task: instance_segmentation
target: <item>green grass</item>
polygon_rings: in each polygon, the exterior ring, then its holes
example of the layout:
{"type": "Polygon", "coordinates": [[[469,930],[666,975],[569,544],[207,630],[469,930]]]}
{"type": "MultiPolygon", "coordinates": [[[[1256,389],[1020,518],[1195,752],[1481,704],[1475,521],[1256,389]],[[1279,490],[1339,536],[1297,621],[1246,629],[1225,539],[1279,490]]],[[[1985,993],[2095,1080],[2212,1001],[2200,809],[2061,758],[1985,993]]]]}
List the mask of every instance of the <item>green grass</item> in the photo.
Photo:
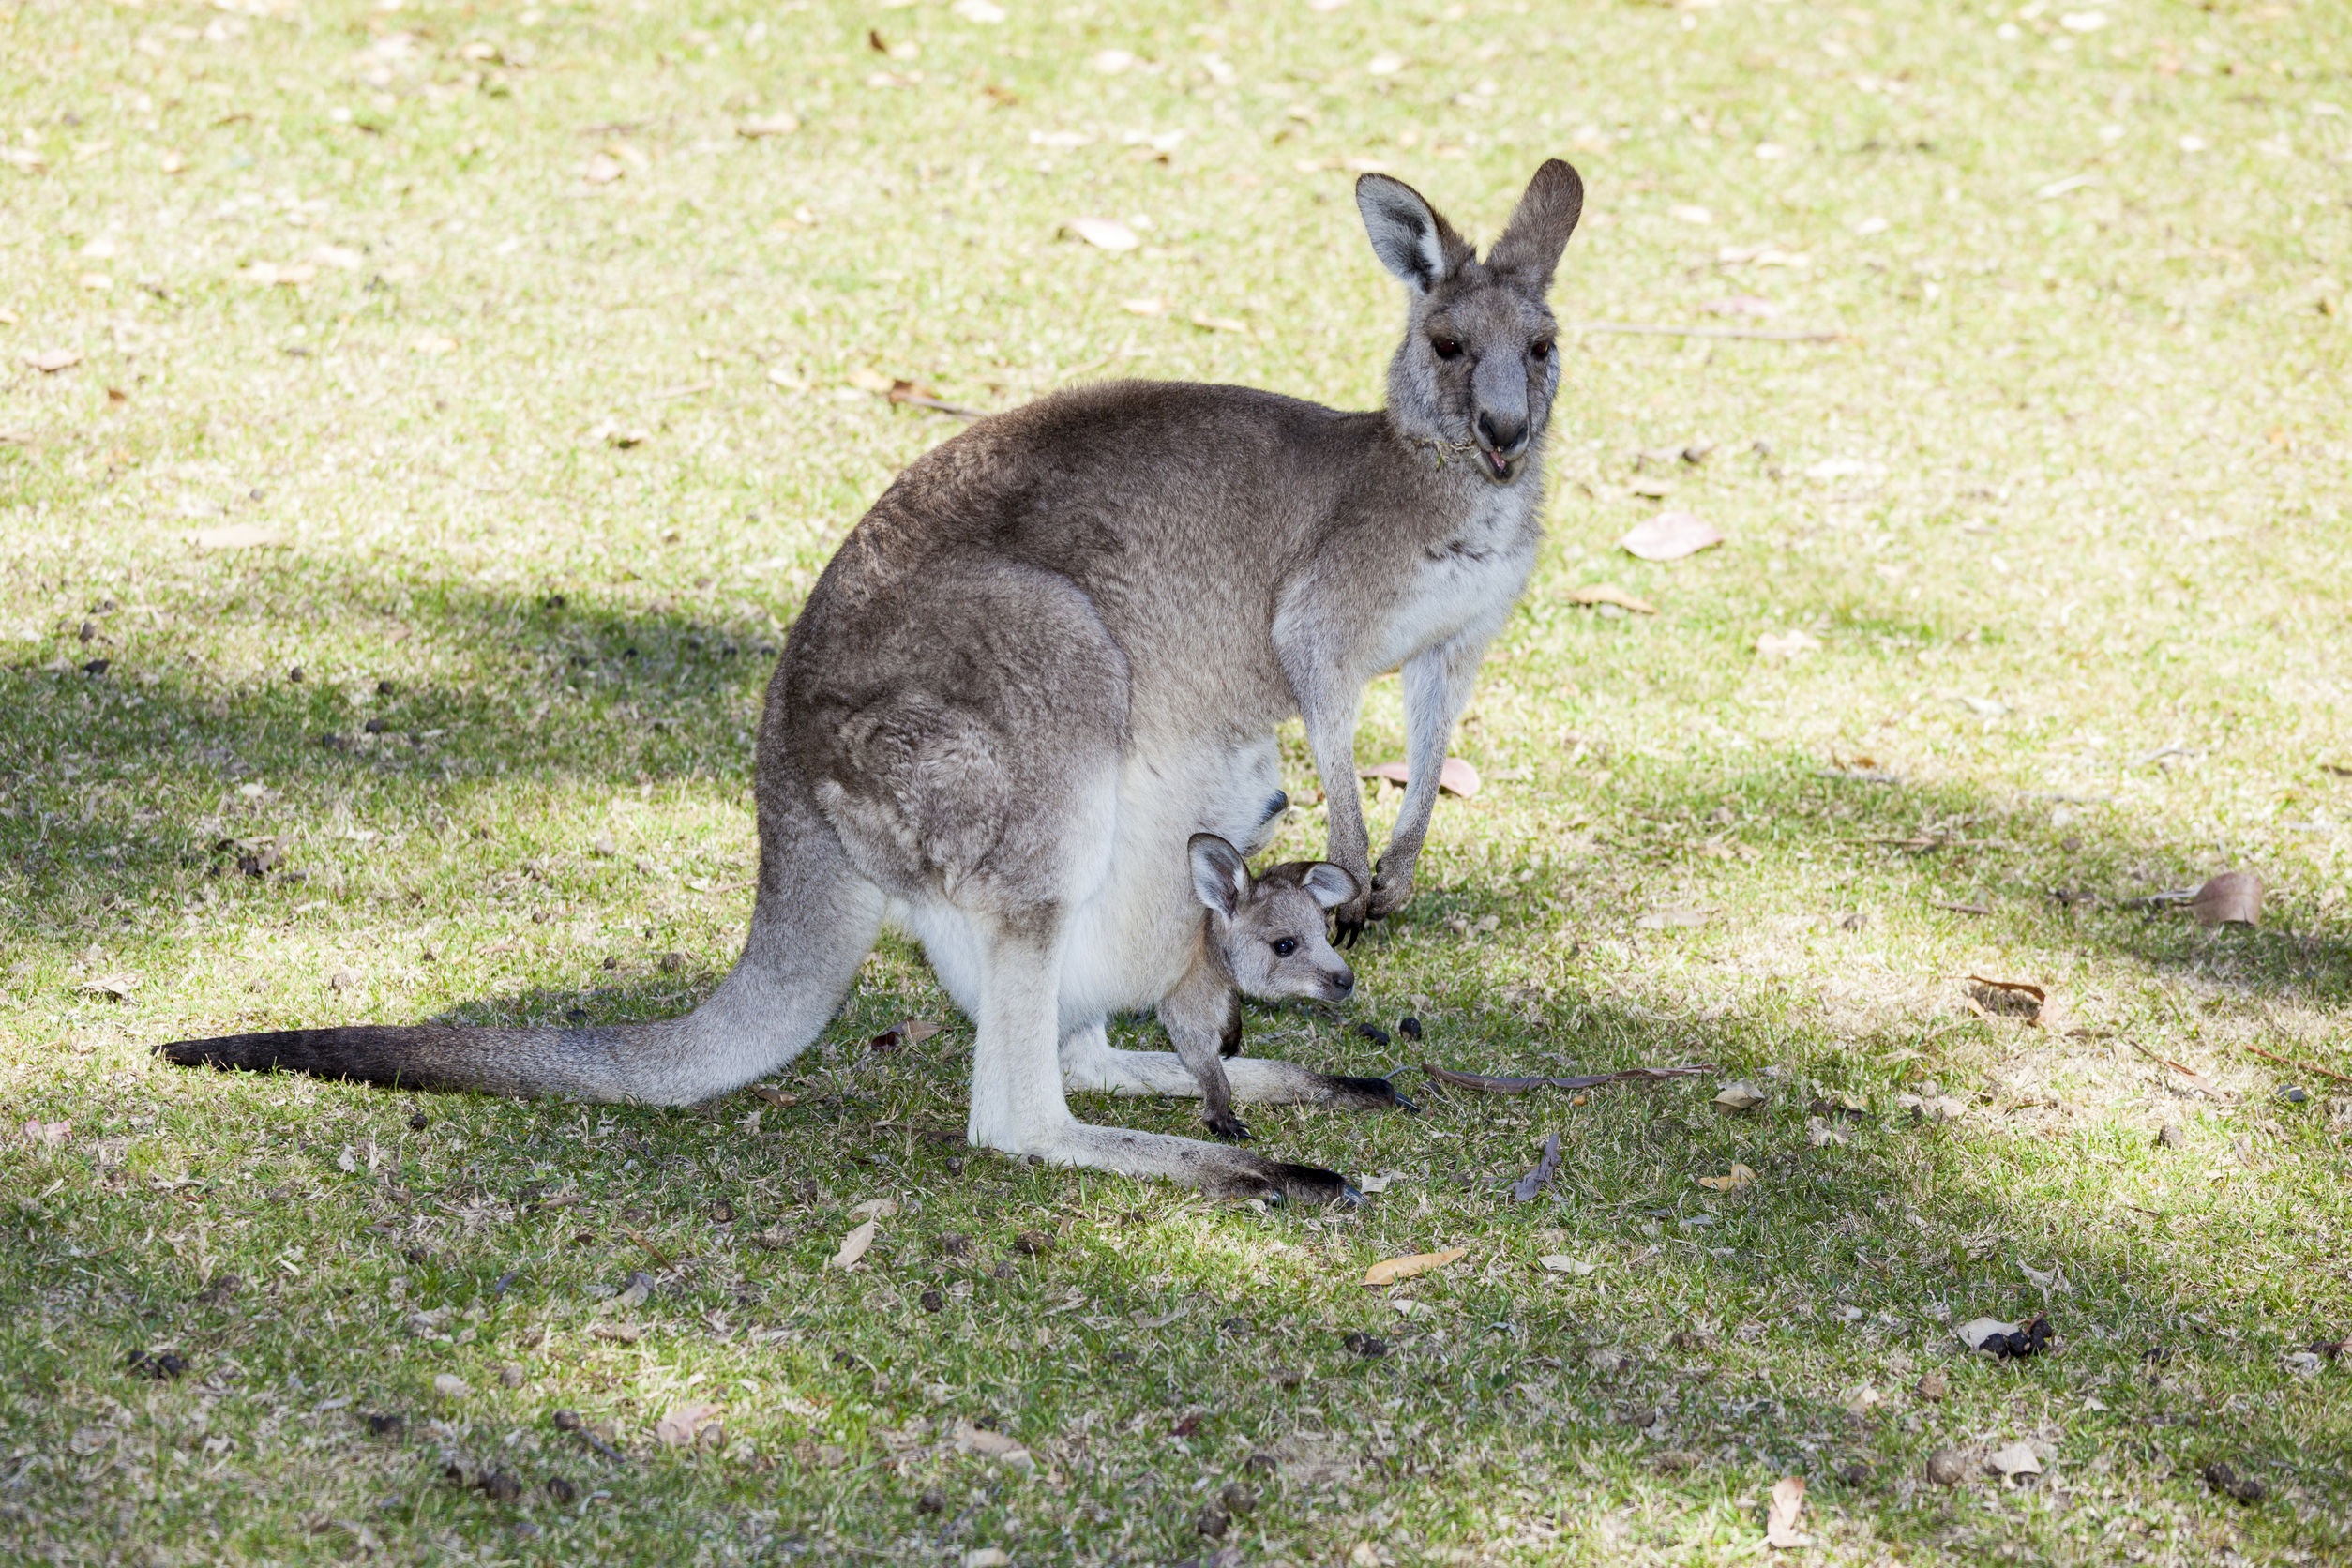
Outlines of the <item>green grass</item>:
{"type": "MultiPolygon", "coordinates": [[[[2352,1327],[2346,629],[2352,24],[2328,4],[2030,7],[1594,4],[1201,8],[1009,1],[994,26],[924,6],[32,2],[0,13],[0,1558],[35,1562],[962,1561],[1162,1564],[1210,1551],[1193,1520],[1228,1482],[1259,1494],[1225,1543],[1266,1564],[1754,1561],[1772,1482],[1809,1477],[1807,1561],[2321,1562],[2352,1553],[2352,1363],[2287,1359],[2352,1327]],[[1400,303],[1361,240],[1346,162],[1377,158],[1487,236],[1543,155],[1576,160],[1591,195],[1556,295],[1564,322],[1839,330],[1832,344],[1574,333],[1553,448],[1552,544],[1458,742],[1489,788],[1441,807],[1414,907],[1366,940],[1350,1012],[1252,1011],[1249,1048],[1363,1072],[1413,1061],[1515,1072],[1707,1061],[1771,1091],[1756,1112],[1716,1110],[1717,1079],[1512,1100],[1422,1089],[1419,1118],[1254,1111],[1262,1149],[1395,1181],[1356,1214],[1274,1214],[956,1148],[971,1036],[909,947],[883,947],[838,1024],[775,1088],[686,1112],[513,1104],[164,1069],[147,1048],[178,1035],[331,1021],[657,1017],[690,1005],[730,961],[749,904],[748,736],[776,644],[829,551],[898,467],[958,426],[852,385],[896,376],[987,409],[1108,374],[1236,380],[1358,407],[1376,400],[1400,303]],[[2061,1266],[2054,1353],[2019,1364],[1962,1355],[1944,1323],[2042,1307],[2023,1270],[2061,1266]],[[1721,550],[1655,567],[1615,551],[1657,481],[1727,534],[1721,550]],[[2257,929],[2120,905],[2233,866],[2269,885],[2257,929]],[[1930,1453],[2026,1440],[2041,1483],[1929,1485],[1930,1453]],[[1969,973],[2048,985],[2052,1028],[1971,1012],[1969,973]],[[1450,1245],[1466,1260],[1385,1293],[1356,1283],[1376,1259],[1450,1245]],[[901,1204],[856,1272],[825,1268],[861,1199],[901,1204]],[[716,1447],[663,1448],[654,1425],[688,1399],[722,1408],[716,1447]],[[1558,1130],[1566,1153],[1551,1192],[1521,1206],[1499,1192],[1558,1130]],[[1123,256],[1063,234],[1082,215],[1151,219],[1123,256]],[[1018,1439],[1030,1469],[957,1450],[958,1422],[1018,1439]],[[1660,610],[1605,617],[1564,594],[1606,580],[1660,610]],[[1412,1008],[1430,1026],[1418,1050],[1349,1033],[1412,1008]],[[864,1042],[910,1015],[947,1028],[895,1055],[864,1042]],[[2199,1479],[2219,1459],[2267,1484],[2246,1507],[2199,1479]],[[1807,1108],[1845,1095],[1863,1111],[1816,1146],[1807,1108]],[[282,546],[206,550],[195,535],[241,523],[282,546]],[[1795,627],[1819,650],[1769,661],[1756,641],[1795,627]],[[738,126],[789,109],[798,131],[753,141],[738,126]]],[[[1187,1106],[1084,1101],[1087,1116],[1181,1132],[1187,1106]]],[[[1394,683],[1375,688],[1360,754],[1401,752],[1394,683]]],[[[1320,813],[1301,810],[1282,848],[1319,848],[1320,813]]]]}

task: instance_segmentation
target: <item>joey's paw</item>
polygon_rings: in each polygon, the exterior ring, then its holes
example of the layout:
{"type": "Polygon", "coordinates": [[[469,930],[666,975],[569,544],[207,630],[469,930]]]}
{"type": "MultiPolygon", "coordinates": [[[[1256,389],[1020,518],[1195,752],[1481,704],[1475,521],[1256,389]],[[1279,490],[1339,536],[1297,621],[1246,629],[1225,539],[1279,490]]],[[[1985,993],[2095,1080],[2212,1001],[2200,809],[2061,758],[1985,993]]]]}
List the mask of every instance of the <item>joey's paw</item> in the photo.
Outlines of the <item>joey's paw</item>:
{"type": "Polygon", "coordinates": [[[1360,897],[1334,907],[1332,912],[1333,930],[1332,943],[1336,948],[1350,948],[1359,942],[1370,914],[1368,897],[1360,897]]]}
{"type": "Polygon", "coordinates": [[[1404,1095],[1386,1078],[1340,1076],[1334,1075],[1327,1078],[1326,1104],[1354,1109],[1400,1109],[1417,1113],[1419,1107],[1404,1095]]]}
{"type": "Polygon", "coordinates": [[[1203,1123],[1209,1132],[1214,1137],[1232,1142],[1245,1142],[1250,1140],[1251,1136],[1245,1124],[1229,1111],[1219,1114],[1204,1114],[1203,1123]]]}
{"type": "Polygon", "coordinates": [[[1369,918],[1382,919],[1401,910],[1410,902],[1413,890],[1413,869],[1409,866],[1398,869],[1381,868],[1376,871],[1367,903],[1369,918]]]}

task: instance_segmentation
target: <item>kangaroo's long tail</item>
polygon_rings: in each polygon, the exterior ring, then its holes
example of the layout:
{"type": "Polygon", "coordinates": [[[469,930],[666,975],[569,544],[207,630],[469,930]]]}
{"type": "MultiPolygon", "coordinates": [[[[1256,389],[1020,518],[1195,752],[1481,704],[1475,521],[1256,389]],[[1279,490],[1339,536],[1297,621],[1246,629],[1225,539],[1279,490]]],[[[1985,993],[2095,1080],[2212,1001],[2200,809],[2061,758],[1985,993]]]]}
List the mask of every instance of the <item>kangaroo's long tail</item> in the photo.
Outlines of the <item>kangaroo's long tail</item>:
{"type": "Polygon", "coordinates": [[[685,1018],[627,1025],[577,1029],[365,1025],[283,1031],[172,1042],[158,1052],[178,1064],[249,1070],[294,1070],[320,1076],[436,1090],[467,1089],[515,1096],[550,1095],[667,1105],[692,1104],[731,1091],[778,1069],[815,1039],[834,1015],[877,935],[883,903],[881,892],[851,867],[829,823],[807,807],[763,814],[761,882],[748,940],[736,966],[710,997],[685,1018]]]}

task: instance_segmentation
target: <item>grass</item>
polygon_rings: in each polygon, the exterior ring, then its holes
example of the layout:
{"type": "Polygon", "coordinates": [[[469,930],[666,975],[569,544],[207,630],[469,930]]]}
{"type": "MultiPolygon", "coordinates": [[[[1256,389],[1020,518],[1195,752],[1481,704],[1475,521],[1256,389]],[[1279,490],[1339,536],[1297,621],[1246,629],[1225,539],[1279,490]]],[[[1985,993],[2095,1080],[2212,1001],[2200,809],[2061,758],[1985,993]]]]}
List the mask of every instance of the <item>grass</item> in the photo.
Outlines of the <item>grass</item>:
{"type": "MultiPolygon", "coordinates": [[[[1805,1561],[2323,1562],[2352,1552],[2352,1362],[2292,1358],[2352,1320],[2345,628],[2351,29],[2331,6],[1591,5],[1193,8],[1007,1],[996,25],[934,6],[31,2],[0,13],[0,1558],[47,1562],[863,1561],[1168,1563],[1221,1550],[1195,1522],[1230,1483],[1232,1561],[1715,1563],[1754,1560],[1773,1481],[1808,1477],[1805,1561]],[[1251,1013],[1249,1048],[1360,1071],[1419,1060],[1498,1073],[1710,1061],[1721,1078],[1514,1100],[1420,1088],[1419,1118],[1253,1112],[1261,1148],[1394,1181],[1355,1214],[1265,1214],[1151,1185],[1025,1168],[923,1136],[960,1124],[970,1035],[909,947],[878,952],[838,1024],[773,1090],[681,1112],[442,1098],[158,1067],[158,1040],[295,1022],[656,1017],[689,1005],[732,957],[752,865],[747,738],[775,645],[827,554],[897,468],[957,425],[867,390],[893,377],[987,409],[1111,373],[1241,381],[1359,407],[1374,400],[1399,311],[1349,203],[1347,160],[1379,159],[1487,235],[1541,155],[1576,159],[1591,193],[1557,295],[1566,322],[1841,331],[1835,343],[1572,333],[1546,557],[1458,742],[1489,788],[1441,808],[1415,905],[1362,947],[1356,1008],[1251,1013]],[[2240,866],[2269,887],[2260,927],[2211,928],[2122,902],[2240,866]],[[1963,1355],[1947,1323],[2041,1311],[2048,1269],[2054,1351],[2022,1363],[1963,1355]],[[1649,566],[1612,542],[1663,503],[1718,522],[1724,548],[1649,566]],[[1931,1453],[2025,1441],[2040,1481],[1928,1483],[1931,1453]],[[2048,986],[2049,1028],[1971,1010],[1968,974],[2048,986]],[[1451,1245],[1465,1260],[1385,1292],[1355,1283],[1376,1259],[1451,1245]],[[858,1270],[825,1268],[861,1199],[898,1201],[858,1270]],[[709,1445],[664,1446],[655,1424],[689,1400],[719,1407],[709,1445]],[[1150,219],[1124,255],[1066,237],[1076,216],[1150,219]],[[1560,1175],[1530,1204],[1500,1192],[1558,1131],[1560,1175]],[[1659,607],[1654,618],[1578,607],[1565,591],[1607,580],[1659,607]],[[1418,1049],[1349,1033],[1412,1009],[1429,1025],[1418,1049]],[[891,1054],[865,1042],[908,1016],[947,1027],[891,1054]],[[2200,1479],[2219,1460],[2268,1487],[2243,1506],[2200,1479]],[[284,544],[207,549],[198,535],[242,524],[284,544]],[[1733,1077],[1769,1092],[1750,1113],[1712,1104],[1733,1077]],[[1768,659],[1756,640],[1795,628],[1819,648],[1768,659]]],[[[1395,684],[1375,688],[1361,755],[1400,754],[1395,684]]],[[[1183,1131],[1187,1107],[1085,1102],[1087,1116],[1183,1131]]]]}

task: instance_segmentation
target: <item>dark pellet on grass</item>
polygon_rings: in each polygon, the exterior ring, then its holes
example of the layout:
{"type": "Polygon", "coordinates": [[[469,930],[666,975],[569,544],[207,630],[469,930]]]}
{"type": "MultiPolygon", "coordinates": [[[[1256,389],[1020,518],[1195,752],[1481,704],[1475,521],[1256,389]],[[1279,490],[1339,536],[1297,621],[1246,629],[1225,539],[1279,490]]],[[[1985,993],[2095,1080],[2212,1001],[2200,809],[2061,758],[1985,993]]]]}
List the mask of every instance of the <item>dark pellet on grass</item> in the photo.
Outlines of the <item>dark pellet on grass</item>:
{"type": "Polygon", "coordinates": [[[936,1314],[943,1310],[945,1303],[944,1298],[941,1291],[935,1289],[926,1289],[919,1298],[922,1309],[927,1313],[936,1314]]]}
{"type": "Polygon", "coordinates": [[[924,1488],[916,1500],[917,1512],[927,1514],[936,1514],[943,1512],[946,1502],[943,1492],[936,1486],[924,1488]]]}
{"type": "Polygon", "coordinates": [[[413,1130],[421,1131],[425,1130],[429,1124],[430,1118],[420,1111],[412,1115],[408,1120],[408,1124],[413,1130]]]}
{"type": "Polygon", "coordinates": [[[303,684],[307,678],[304,667],[298,665],[289,668],[286,677],[291,684],[303,684]]]}
{"type": "Polygon", "coordinates": [[[1369,1359],[1384,1356],[1389,1349],[1384,1340],[1359,1331],[1352,1331],[1343,1337],[1342,1343],[1345,1348],[1358,1356],[1369,1359]]]}
{"type": "Polygon", "coordinates": [[[380,679],[376,685],[376,694],[380,697],[391,697],[397,695],[397,689],[394,683],[388,679],[380,679]]]}
{"type": "Polygon", "coordinates": [[[1412,1041],[1420,1041],[1423,1037],[1423,1026],[1421,1021],[1416,1016],[1405,1015],[1399,1021],[1397,1033],[1407,1039],[1412,1041]]]}
{"type": "Polygon", "coordinates": [[[2218,1461],[2205,1466],[2201,1474],[2212,1489],[2243,1504],[2252,1504],[2261,1501],[2267,1495],[2267,1485],[2258,1478],[2239,1473],[2229,1464],[2218,1461]]]}
{"type": "Polygon", "coordinates": [[[1202,1507],[1194,1516],[1193,1527],[1197,1533],[1213,1540],[1221,1540],[1230,1528],[1230,1516],[1220,1504],[1212,1503],[1202,1507]]]}
{"type": "Polygon", "coordinates": [[[1218,1500],[1229,1514],[1237,1516],[1248,1515],[1256,1509],[1259,1500],[1255,1490],[1240,1482],[1231,1482],[1221,1487],[1218,1500]]]}
{"type": "Polygon", "coordinates": [[[1017,1277],[1018,1272],[1014,1264],[1009,1259],[996,1264],[992,1271],[993,1277],[1002,1280],[1010,1280],[1017,1277]]]}
{"type": "Polygon", "coordinates": [[[136,1375],[158,1380],[174,1380],[186,1374],[188,1364],[184,1358],[173,1352],[157,1352],[142,1349],[131,1353],[128,1361],[128,1367],[136,1375]]]}
{"type": "Polygon", "coordinates": [[[1243,1469],[1247,1473],[1261,1476],[1271,1475],[1277,1470],[1277,1463],[1271,1455],[1261,1452],[1251,1454],[1244,1462],[1243,1469]]]}
{"type": "Polygon", "coordinates": [[[551,1476],[543,1483],[543,1490],[550,1501],[560,1506],[571,1504],[578,1497],[578,1488],[567,1479],[561,1476],[551,1476]]]}
{"type": "Polygon", "coordinates": [[[405,1430],[405,1417],[400,1414],[390,1412],[369,1411],[362,1413],[362,1418],[371,1435],[379,1437],[395,1436],[405,1430]]]}
{"type": "Polygon", "coordinates": [[[722,1198],[716,1200],[712,1205],[710,1216],[714,1223],[723,1225],[733,1224],[737,1218],[737,1212],[730,1200],[722,1198]]]}
{"type": "Polygon", "coordinates": [[[1368,1022],[1360,1021],[1354,1025],[1354,1033],[1378,1047],[1387,1047],[1391,1042],[1391,1037],[1388,1033],[1368,1022]]]}
{"type": "Polygon", "coordinates": [[[520,1481],[507,1471],[501,1470],[490,1472],[479,1482],[480,1489],[494,1501],[512,1502],[520,1500],[524,1490],[520,1481]]]}
{"type": "Polygon", "coordinates": [[[1041,1257],[1050,1252],[1053,1244],[1049,1238],[1038,1231],[1030,1230],[1020,1232],[1016,1236],[1014,1244],[1016,1250],[1029,1257],[1041,1257]]]}

